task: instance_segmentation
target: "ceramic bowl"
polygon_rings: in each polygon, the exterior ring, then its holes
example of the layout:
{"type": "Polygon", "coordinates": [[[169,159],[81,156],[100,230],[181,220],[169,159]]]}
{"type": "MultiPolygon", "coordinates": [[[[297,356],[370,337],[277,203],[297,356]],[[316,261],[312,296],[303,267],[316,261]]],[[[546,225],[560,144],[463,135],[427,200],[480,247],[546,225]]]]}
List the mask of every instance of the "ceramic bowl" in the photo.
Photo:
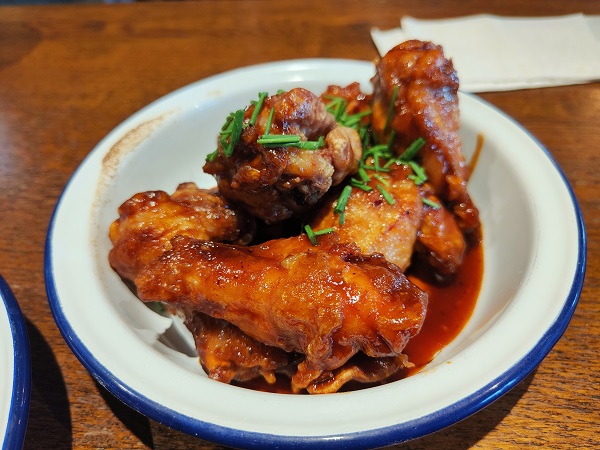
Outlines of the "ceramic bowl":
{"type": "Polygon", "coordinates": [[[370,62],[315,59],[286,61],[243,68],[194,83],[157,100],[122,123],[94,148],[72,177],[58,203],[48,232],[45,265],[49,301],[58,327],[75,354],[96,379],[122,401],[151,418],[182,431],[224,445],[249,448],[280,446],[331,448],[379,447],[413,439],[444,428],[480,410],[516,385],[538,365],[562,335],[574,311],[582,286],[585,264],[585,236],[580,209],[566,179],[549,153],[526,131],[507,116],[475,96],[460,94],[461,135],[468,160],[480,133],[485,139],[478,163],[469,183],[469,190],[480,210],[484,233],[484,274],[480,294],[472,316],[460,334],[421,372],[400,381],[358,391],[314,396],[265,393],[219,383],[206,377],[194,355],[193,342],[174,320],[158,315],[138,301],[109,266],[106,258],[111,246],[107,234],[110,223],[116,219],[118,206],[136,192],[161,189],[172,193],[180,182],[193,181],[203,188],[216,185],[213,178],[201,172],[206,155],[214,150],[217,134],[227,113],[245,106],[261,91],[271,92],[301,86],[320,94],[329,84],[344,85],[357,80],[368,91],[374,70],[370,62]]]}
{"type": "Polygon", "coordinates": [[[0,441],[3,449],[19,449],[23,446],[28,420],[31,388],[31,369],[29,343],[25,322],[19,305],[10,287],[4,278],[0,276],[0,295],[2,306],[0,310],[0,381],[0,400],[0,441]]]}

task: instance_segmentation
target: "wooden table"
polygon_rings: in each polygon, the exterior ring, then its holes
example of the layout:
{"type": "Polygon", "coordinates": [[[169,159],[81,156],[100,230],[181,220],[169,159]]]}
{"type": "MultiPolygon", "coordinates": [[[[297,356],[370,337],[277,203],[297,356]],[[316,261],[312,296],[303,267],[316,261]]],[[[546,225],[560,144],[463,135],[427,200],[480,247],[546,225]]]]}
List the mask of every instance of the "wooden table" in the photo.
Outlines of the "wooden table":
{"type": "MultiPolygon", "coordinates": [[[[580,12],[600,15],[600,3],[594,0],[561,2],[509,0],[495,1],[350,0],[254,1],[207,0],[191,2],[0,7],[0,272],[12,287],[26,318],[32,357],[32,396],[25,448],[223,448],[173,430],[148,419],[123,404],[93,380],[67,346],[53,320],[47,301],[43,273],[44,240],[55,202],[75,168],[102,137],[125,118],[158,97],[191,82],[233,68],[275,60],[310,57],[334,57],[372,60],[377,54],[369,33],[371,27],[390,28],[398,25],[401,15],[435,18],[486,12],[507,15],[550,15],[580,12]]],[[[588,229],[588,267],[586,281],[577,310],[566,333],[537,370],[492,405],[452,427],[407,444],[405,448],[520,448],[531,443],[546,448],[591,448],[600,446],[600,362],[600,187],[600,83],[583,85],[487,94],[481,96],[515,118],[546,146],[562,167],[579,200],[588,229]]]]}

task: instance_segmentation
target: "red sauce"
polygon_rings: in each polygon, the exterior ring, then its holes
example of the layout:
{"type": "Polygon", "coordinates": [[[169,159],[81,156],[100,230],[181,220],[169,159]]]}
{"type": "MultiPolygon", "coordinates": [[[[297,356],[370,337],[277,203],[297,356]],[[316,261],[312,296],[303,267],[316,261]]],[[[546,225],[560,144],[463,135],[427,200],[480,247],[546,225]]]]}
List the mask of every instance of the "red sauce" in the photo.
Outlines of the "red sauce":
{"type": "Polygon", "coordinates": [[[419,334],[410,340],[405,350],[410,360],[416,367],[408,371],[407,375],[415,373],[432,360],[438,352],[451,342],[460,332],[464,328],[474,309],[480,289],[483,275],[483,251],[481,243],[469,248],[464,256],[463,262],[455,276],[450,280],[442,281],[436,280],[433,274],[423,265],[417,265],[409,276],[412,281],[428,293],[429,302],[425,321],[419,334]]]}

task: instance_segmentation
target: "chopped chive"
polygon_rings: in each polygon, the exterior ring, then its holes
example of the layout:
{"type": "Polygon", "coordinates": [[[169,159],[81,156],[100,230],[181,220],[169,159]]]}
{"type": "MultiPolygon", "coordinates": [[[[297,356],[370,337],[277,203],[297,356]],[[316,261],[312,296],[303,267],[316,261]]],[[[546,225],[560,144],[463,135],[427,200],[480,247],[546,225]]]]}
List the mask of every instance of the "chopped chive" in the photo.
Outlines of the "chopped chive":
{"type": "Polygon", "coordinates": [[[304,228],[307,235],[312,245],[317,246],[318,244],[316,237],[322,235],[331,233],[335,232],[333,228],[327,228],[317,231],[312,230],[312,228],[307,224],[304,228]]]}
{"type": "Polygon", "coordinates": [[[395,204],[395,200],[394,199],[385,188],[382,184],[377,183],[376,186],[379,191],[384,198],[390,205],[394,205],[395,204]]]}
{"type": "Polygon", "coordinates": [[[315,236],[321,236],[319,235],[329,234],[334,232],[334,228],[333,227],[329,227],[329,228],[322,229],[317,231],[314,231],[315,236]]]}
{"type": "Polygon", "coordinates": [[[295,147],[308,150],[316,150],[324,146],[324,137],[322,136],[316,141],[302,141],[300,136],[296,135],[286,135],[266,134],[257,139],[257,143],[269,148],[280,147],[295,147]]]}
{"type": "Polygon", "coordinates": [[[421,180],[421,184],[426,181],[427,181],[428,178],[425,172],[424,168],[417,163],[413,161],[409,161],[408,163],[411,168],[418,179],[421,180]]]}
{"type": "Polygon", "coordinates": [[[254,125],[258,117],[258,115],[261,109],[265,99],[269,93],[265,92],[260,92],[258,101],[255,104],[255,108],[253,113],[249,122],[249,125],[254,125]]]}
{"type": "Polygon", "coordinates": [[[390,99],[390,104],[386,121],[384,128],[384,132],[385,134],[388,130],[392,119],[394,109],[394,105],[398,94],[399,86],[395,85],[393,89],[391,100],[390,99]]]}
{"type": "Polygon", "coordinates": [[[422,148],[426,141],[421,136],[411,143],[407,149],[400,155],[400,159],[405,161],[409,161],[413,159],[421,148],[422,148]]]}
{"type": "Polygon", "coordinates": [[[377,168],[373,165],[368,165],[364,164],[362,168],[367,169],[379,172],[387,172],[385,173],[392,171],[388,168],[382,167],[377,168]]]}
{"type": "Polygon", "coordinates": [[[372,187],[367,185],[361,181],[354,178],[351,178],[350,183],[352,187],[355,187],[360,189],[366,192],[370,192],[374,189],[372,187]]]}
{"type": "Polygon", "coordinates": [[[364,111],[347,116],[347,117],[340,122],[344,126],[352,128],[356,127],[359,124],[363,117],[367,116],[371,114],[371,110],[369,109],[364,111]]]}
{"type": "Polygon", "coordinates": [[[229,141],[224,147],[224,155],[229,158],[233,153],[234,148],[240,138],[243,126],[244,110],[240,109],[235,112],[231,124],[231,132],[230,136],[229,141]]]}
{"type": "Polygon", "coordinates": [[[336,203],[336,205],[334,209],[334,213],[338,214],[342,214],[344,211],[352,190],[352,186],[348,185],[346,186],[345,186],[336,203]]]}
{"type": "Polygon", "coordinates": [[[265,129],[265,135],[269,134],[269,133],[271,126],[274,113],[274,107],[271,107],[267,122],[265,129]]]}
{"type": "Polygon", "coordinates": [[[300,136],[296,135],[283,135],[267,134],[269,135],[264,135],[259,138],[256,142],[262,145],[277,145],[282,146],[300,142],[301,140],[300,136]]]}
{"type": "Polygon", "coordinates": [[[358,170],[357,171],[359,176],[364,183],[368,183],[371,179],[370,178],[366,172],[363,167],[359,166],[358,170]]]}
{"type": "Polygon", "coordinates": [[[215,160],[217,158],[218,154],[218,149],[213,152],[207,155],[206,160],[207,162],[211,162],[215,160]]]}
{"type": "Polygon", "coordinates": [[[230,113],[227,117],[224,124],[221,129],[221,134],[227,130],[228,128],[229,130],[234,116],[234,113],[230,113]]]}
{"type": "Polygon", "coordinates": [[[318,244],[318,240],[317,242],[316,236],[310,225],[306,224],[304,228],[308,238],[313,246],[317,246],[318,244]]]}
{"type": "Polygon", "coordinates": [[[422,200],[422,202],[426,205],[431,207],[435,209],[439,209],[441,207],[438,203],[431,200],[427,198],[423,197],[422,200]]]}
{"type": "Polygon", "coordinates": [[[326,110],[332,114],[337,122],[340,122],[344,117],[346,113],[347,102],[344,98],[340,97],[329,97],[332,101],[326,106],[326,110]]]}
{"type": "Polygon", "coordinates": [[[413,174],[411,174],[407,176],[407,178],[414,182],[415,185],[419,186],[423,184],[426,180],[423,179],[413,174]]]}
{"type": "Polygon", "coordinates": [[[383,167],[384,169],[388,169],[392,164],[397,163],[398,163],[398,159],[396,158],[390,158],[387,162],[383,167]]]}
{"type": "Polygon", "coordinates": [[[375,174],[374,177],[376,179],[381,182],[381,183],[387,187],[389,187],[389,181],[385,179],[385,178],[378,174],[375,174]]]}
{"type": "Polygon", "coordinates": [[[301,149],[310,150],[317,150],[325,145],[324,137],[320,136],[317,141],[301,141],[297,144],[293,146],[296,146],[301,149]]]}

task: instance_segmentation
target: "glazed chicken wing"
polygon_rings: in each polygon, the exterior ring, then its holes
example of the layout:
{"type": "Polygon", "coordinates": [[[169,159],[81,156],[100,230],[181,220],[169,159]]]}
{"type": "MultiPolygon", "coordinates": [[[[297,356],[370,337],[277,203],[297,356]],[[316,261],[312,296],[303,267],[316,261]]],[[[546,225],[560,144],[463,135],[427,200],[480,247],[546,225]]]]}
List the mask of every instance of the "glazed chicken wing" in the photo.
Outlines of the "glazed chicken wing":
{"type": "Polygon", "coordinates": [[[393,199],[393,203],[388,202],[376,187],[382,183],[374,177],[365,185],[371,190],[353,189],[345,207],[343,225],[340,222],[340,215],[334,212],[337,196],[333,196],[315,216],[310,224],[314,231],[333,227],[340,236],[341,241],[356,243],[364,254],[382,253],[388,261],[396,265],[403,271],[409,266],[418,232],[424,216],[424,207],[419,187],[408,177],[412,172],[408,166],[394,164],[391,171],[380,175],[388,185],[384,187],[393,199]]]}
{"type": "Polygon", "coordinates": [[[449,275],[455,273],[461,264],[466,245],[462,232],[458,226],[454,216],[434,194],[429,184],[418,185],[410,178],[414,171],[407,165],[391,164],[389,172],[379,174],[379,179],[373,178],[366,184],[371,190],[353,189],[345,207],[343,224],[340,223],[340,215],[333,212],[338,198],[332,195],[330,201],[325,203],[310,224],[314,231],[333,227],[343,242],[354,242],[364,254],[382,253],[386,259],[405,271],[410,264],[415,251],[425,256],[425,260],[442,275],[449,275]],[[376,185],[384,186],[380,180],[386,183],[385,188],[391,201],[385,200],[376,185]],[[424,198],[430,201],[427,206],[423,202],[424,198]]]}
{"type": "Polygon", "coordinates": [[[249,106],[238,119],[231,119],[228,127],[239,131],[240,137],[221,134],[217,151],[208,157],[204,171],[215,176],[219,190],[226,199],[241,205],[249,212],[269,224],[280,222],[291,217],[297,217],[315,205],[332,186],[338,184],[349,174],[355,172],[362,150],[360,138],[355,130],[338,125],[333,116],[327,112],[324,104],[316,95],[304,89],[298,88],[268,97],[264,101],[249,106]],[[310,150],[303,147],[310,144],[310,150]]]}
{"type": "Polygon", "coordinates": [[[426,206],[417,237],[417,244],[414,250],[424,256],[426,261],[442,276],[454,274],[462,264],[463,258],[467,245],[462,232],[457,223],[453,214],[444,207],[442,202],[434,193],[430,185],[424,184],[421,188],[422,197],[429,200],[430,204],[426,206]],[[434,207],[429,205],[439,205],[434,207]]]}
{"type": "MultiPolygon", "coordinates": [[[[112,225],[109,233],[114,246],[109,255],[110,265],[124,278],[133,280],[144,267],[171,247],[171,238],[180,235],[202,239],[247,244],[254,234],[255,221],[245,213],[232,209],[216,191],[197,188],[194,183],[182,183],[171,196],[162,191],[153,191],[136,194],[119,207],[120,217],[112,225]]],[[[194,337],[200,361],[210,377],[220,381],[245,380],[258,376],[264,377],[267,382],[273,383],[276,371],[283,371],[289,364],[290,355],[280,349],[267,346],[249,337],[228,322],[183,308],[177,308],[177,312],[185,317],[185,324],[194,337]]]]}
{"type": "Polygon", "coordinates": [[[410,338],[418,332],[423,322],[427,303],[427,296],[403,275],[398,267],[388,262],[381,255],[363,256],[354,245],[340,243],[336,234],[320,236],[319,246],[313,246],[306,236],[271,241],[261,245],[245,247],[214,243],[180,236],[173,239],[172,248],[142,270],[135,282],[140,299],[144,301],[160,301],[193,309],[232,323],[249,336],[269,346],[276,346],[288,352],[297,352],[305,356],[292,378],[292,388],[297,392],[319,383],[319,379],[328,378],[358,352],[377,358],[399,356],[410,338]]]}
{"type": "Polygon", "coordinates": [[[466,185],[470,173],[463,156],[459,135],[458,78],[451,61],[445,58],[441,47],[428,42],[410,40],[397,46],[388,52],[376,65],[376,74],[372,80],[374,88],[372,124],[374,133],[379,137],[380,142],[388,142],[393,132],[395,146],[402,150],[411,142],[420,137],[424,138],[426,142],[419,155],[436,194],[449,205],[456,216],[461,229],[467,233],[477,235],[480,227],[478,211],[470,198],[466,185]]]}
{"type": "Polygon", "coordinates": [[[245,244],[252,239],[256,226],[255,220],[243,212],[230,207],[219,193],[213,190],[200,189],[193,183],[182,183],[172,195],[162,191],[150,191],[136,194],[122,204],[118,210],[119,218],[111,224],[109,234],[113,247],[109,254],[109,261],[112,267],[121,277],[132,280],[143,267],[170,247],[170,239],[177,235],[185,235],[200,239],[245,244]]]}

